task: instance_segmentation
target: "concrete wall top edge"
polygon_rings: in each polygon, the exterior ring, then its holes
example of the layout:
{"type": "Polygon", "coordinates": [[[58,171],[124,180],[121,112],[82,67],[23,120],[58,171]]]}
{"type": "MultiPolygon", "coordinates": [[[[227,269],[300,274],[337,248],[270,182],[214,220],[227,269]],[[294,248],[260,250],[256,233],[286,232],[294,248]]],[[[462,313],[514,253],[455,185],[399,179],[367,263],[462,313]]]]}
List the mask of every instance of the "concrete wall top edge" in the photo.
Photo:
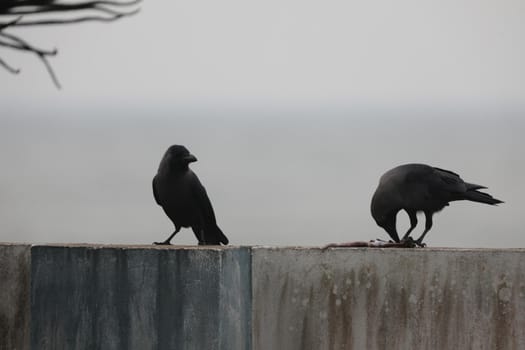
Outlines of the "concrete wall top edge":
{"type": "Polygon", "coordinates": [[[145,244],[141,245],[139,244],[135,245],[127,244],[109,244],[87,243],[37,243],[33,244],[29,243],[20,243],[0,242],[0,246],[16,246],[37,247],[60,248],[78,248],[101,249],[138,249],[145,250],[143,249],[162,250],[220,250],[243,249],[252,248],[249,246],[209,246],[187,245],[149,245],[145,244]]]}
{"type": "Polygon", "coordinates": [[[358,251],[376,251],[387,252],[385,251],[415,253],[430,252],[510,252],[525,253],[525,247],[505,248],[486,248],[444,247],[406,248],[384,248],[354,247],[350,248],[344,247],[333,247],[326,249],[320,246],[289,246],[253,245],[255,246],[245,245],[211,246],[185,245],[172,245],[166,246],[162,245],[132,244],[109,244],[87,243],[24,243],[0,242],[0,246],[46,247],[67,248],[65,247],[76,248],[105,249],[141,249],[164,250],[222,250],[241,249],[264,250],[294,250],[301,251],[305,250],[320,251],[341,251],[346,250],[355,252],[358,251]]]}
{"type": "Polygon", "coordinates": [[[333,251],[338,251],[338,252],[346,250],[355,252],[358,251],[377,251],[386,252],[390,251],[395,252],[409,252],[413,253],[430,252],[512,252],[525,253],[525,248],[467,248],[463,247],[459,248],[453,247],[436,247],[414,248],[389,248],[367,247],[337,247],[325,248],[317,246],[250,246],[254,250],[294,250],[301,251],[305,250],[320,251],[324,251],[328,252],[333,251]]]}
{"type": "Polygon", "coordinates": [[[5,242],[0,242],[0,246],[24,246],[29,247],[33,245],[29,243],[21,243],[5,242]]]}

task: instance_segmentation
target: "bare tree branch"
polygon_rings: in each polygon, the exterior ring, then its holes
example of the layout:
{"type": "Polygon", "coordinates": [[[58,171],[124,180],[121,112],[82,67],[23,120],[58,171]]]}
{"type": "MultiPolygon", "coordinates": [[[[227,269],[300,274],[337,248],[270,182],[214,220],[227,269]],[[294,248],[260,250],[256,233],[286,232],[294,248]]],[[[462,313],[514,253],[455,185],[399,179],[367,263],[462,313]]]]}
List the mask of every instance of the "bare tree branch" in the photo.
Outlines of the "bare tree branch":
{"type": "Polygon", "coordinates": [[[0,31],[0,37],[4,37],[12,42],[7,42],[0,40],[0,46],[11,48],[17,50],[25,51],[33,53],[37,55],[39,59],[43,62],[56,87],[60,89],[61,86],[46,56],[55,56],[58,52],[56,48],[53,50],[46,50],[37,48],[31,45],[22,39],[16,36],[0,31]]]}
{"type": "MultiPolygon", "coordinates": [[[[43,63],[56,87],[60,89],[60,84],[48,59],[48,57],[57,55],[57,49],[49,50],[37,48],[18,36],[6,32],[6,29],[13,30],[19,27],[72,24],[84,22],[112,22],[124,17],[132,16],[139,12],[139,8],[134,8],[141,0],[124,1],[110,0],[81,1],[69,0],[0,0],[0,18],[7,16],[19,16],[14,19],[10,19],[5,22],[0,22],[0,47],[35,54],[43,63]],[[78,17],[67,17],[68,13],[79,14],[90,12],[78,17]],[[49,14],[50,18],[33,19],[34,15],[45,16],[49,14]],[[130,9],[129,11],[122,11],[121,8],[130,9]]],[[[21,69],[16,69],[0,58],[0,66],[14,74],[18,74],[21,69]]]]}
{"type": "Polygon", "coordinates": [[[51,12],[62,12],[84,10],[100,10],[101,8],[118,7],[132,7],[138,4],[142,0],[130,1],[97,1],[75,2],[66,2],[59,0],[48,0],[44,2],[40,0],[15,0],[5,1],[0,6],[0,14],[7,15],[21,15],[51,12]]]}
{"type": "Polygon", "coordinates": [[[116,14],[111,17],[88,16],[84,17],[69,19],[54,19],[35,21],[26,21],[22,22],[17,25],[19,27],[29,26],[46,25],[54,25],[71,24],[85,22],[93,22],[97,21],[104,22],[111,22],[119,19],[125,17],[133,15],[139,12],[138,8],[137,10],[126,13],[116,14]]]}
{"type": "Polygon", "coordinates": [[[53,70],[50,64],[45,55],[41,54],[38,54],[39,57],[44,64],[56,87],[60,90],[61,86],[58,80],[56,75],[53,70]]]}
{"type": "Polygon", "coordinates": [[[19,16],[19,17],[11,21],[6,23],[0,24],[0,31],[10,26],[15,25],[22,19],[22,16],[19,16]]]}
{"type": "Polygon", "coordinates": [[[14,68],[7,63],[1,58],[0,59],[0,66],[4,67],[8,72],[15,74],[19,74],[20,70],[21,69],[18,69],[14,68]]]}
{"type": "MultiPolygon", "coordinates": [[[[17,44],[11,44],[7,43],[3,46],[7,46],[16,49],[34,52],[34,53],[44,55],[57,55],[57,49],[50,50],[40,49],[33,46],[28,43],[22,39],[18,37],[4,32],[0,32],[0,36],[4,37],[17,44]]],[[[0,44],[2,43],[0,40],[0,44]]]]}

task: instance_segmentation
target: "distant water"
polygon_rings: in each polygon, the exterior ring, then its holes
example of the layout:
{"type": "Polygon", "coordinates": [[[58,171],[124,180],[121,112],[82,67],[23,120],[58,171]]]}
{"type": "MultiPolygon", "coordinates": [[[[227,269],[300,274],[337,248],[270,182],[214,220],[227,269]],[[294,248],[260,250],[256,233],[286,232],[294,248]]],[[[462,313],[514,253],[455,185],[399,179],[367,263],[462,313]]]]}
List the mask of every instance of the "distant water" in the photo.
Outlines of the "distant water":
{"type": "MultiPolygon", "coordinates": [[[[45,113],[29,107],[24,114],[0,116],[0,241],[31,242],[83,242],[129,244],[146,244],[165,238],[173,229],[171,223],[154,201],[151,192],[151,181],[163,152],[173,143],[185,144],[200,160],[191,166],[206,187],[215,209],[219,224],[234,245],[318,245],[334,242],[387,238],[386,233],[376,226],[369,213],[370,199],[381,173],[401,163],[422,162],[456,171],[466,180],[488,186],[490,194],[507,202],[497,208],[474,203],[454,203],[435,217],[433,230],[428,234],[427,243],[432,246],[485,247],[525,247],[525,236],[520,219],[524,212],[525,184],[525,123],[518,113],[507,111],[424,110],[395,112],[377,109],[333,110],[240,109],[236,110],[128,108],[121,106],[115,108],[96,107],[68,110],[48,108],[45,113]]],[[[173,239],[175,244],[195,244],[192,230],[183,230],[173,239]]],[[[398,225],[402,233],[407,227],[408,219],[402,213],[398,225]]],[[[422,217],[415,235],[422,231],[424,221],[422,217]]]]}

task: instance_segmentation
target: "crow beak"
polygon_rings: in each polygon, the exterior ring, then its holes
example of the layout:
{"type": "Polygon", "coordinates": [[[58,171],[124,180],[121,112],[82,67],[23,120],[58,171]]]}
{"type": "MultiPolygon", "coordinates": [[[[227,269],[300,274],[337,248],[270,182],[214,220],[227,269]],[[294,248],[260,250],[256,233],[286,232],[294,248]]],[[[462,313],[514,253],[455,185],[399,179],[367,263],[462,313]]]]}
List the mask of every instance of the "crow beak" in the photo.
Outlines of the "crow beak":
{"type": "Polygon", "coordinates": [[[396,216],[394,215],[389,218],[386,222],[381,225],[389,235],[392,239],[394,241],[398,243],[400,240],[397,232],[396,225],[396,216]]]}
{"type": "Polygon", "coordinates": [[[188,154],[188,155],[184,157],[184,159],[187,163],[196,162],[197,160],[197,159],[194,155],[190,154],[188,154]]]}

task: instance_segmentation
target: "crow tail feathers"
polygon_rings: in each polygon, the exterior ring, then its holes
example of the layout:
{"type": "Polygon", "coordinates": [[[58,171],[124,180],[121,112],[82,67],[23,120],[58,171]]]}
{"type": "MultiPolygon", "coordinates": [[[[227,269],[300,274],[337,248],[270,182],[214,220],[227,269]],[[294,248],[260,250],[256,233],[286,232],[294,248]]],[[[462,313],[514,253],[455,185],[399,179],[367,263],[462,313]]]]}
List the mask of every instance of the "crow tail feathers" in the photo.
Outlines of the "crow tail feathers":
{"type": "Polygon", "coordinates": [[[496,205],[504,202],[498,199],[494,198],[489,194],[475,190],[468,190],[464,195],[464,199],[476,202],[483,203],[491,205],[496,205]]]}

